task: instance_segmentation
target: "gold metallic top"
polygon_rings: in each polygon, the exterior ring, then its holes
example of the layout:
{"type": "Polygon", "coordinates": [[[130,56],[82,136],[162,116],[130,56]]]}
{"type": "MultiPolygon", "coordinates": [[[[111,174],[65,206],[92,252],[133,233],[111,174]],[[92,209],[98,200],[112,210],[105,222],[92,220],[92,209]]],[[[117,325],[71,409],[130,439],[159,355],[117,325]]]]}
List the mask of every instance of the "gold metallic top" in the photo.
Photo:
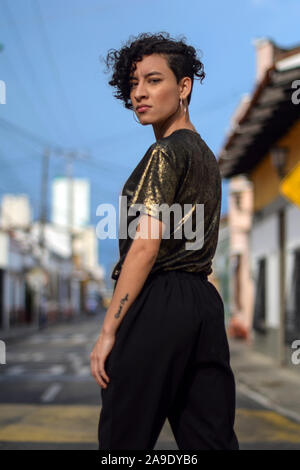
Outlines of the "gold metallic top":
{"type": "MultiPolygon", "coordinates": [[[[128,215],[128,208],[134,204],[142,204],[139,211],[165,221],[163,213],[168,217],[168,209],[165,213],[162,209],[177,203],[177,218],[171,215],[169,222],[169,238],[162,238],[158,255],[150,273],[160,270],[174,270],[179,269],[191,272],[205,272],[208,276],[212,271],[212,260],[217,246],[221,204],[221,178],[217,161],[212,151],[204,141],[199,134],[189,129],[178,129],[168,136],[157,141],[149,147],[145,154],[124,185],[121,196],[127,196],[127,211],[126,215],[127,227],[139,214],[128,215]],[[194,242],[193,249],[187,249],[185,244],[194,242]],[[159,209],[156,205],[167,204],[159,209]],[[197,205],[202,205],[203,213],[197,205]],[[194,233],[194,238],[190,237],[194,233]]],[[[130,236],[123,238],[119,238],[119,247],[120,259],[113,269],[111,277],[116,280],[119,275],[123,262],[133,240],[130,236]]]]}

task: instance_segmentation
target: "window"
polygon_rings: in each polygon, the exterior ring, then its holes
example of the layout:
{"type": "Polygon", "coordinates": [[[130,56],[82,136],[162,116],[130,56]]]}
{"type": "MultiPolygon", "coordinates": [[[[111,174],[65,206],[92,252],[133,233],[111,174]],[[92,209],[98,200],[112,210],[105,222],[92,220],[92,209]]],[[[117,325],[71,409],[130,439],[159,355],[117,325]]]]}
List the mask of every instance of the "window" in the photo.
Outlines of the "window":
{"type": "Polygon", "coordinates": [[[292,275],[291,282],[291,288],[289,293],[287,297],[285,317],[285,339],[286,343],[289,343],[296,339],[300,338],[300,249],[296,249],[294,253],[294,259],[292,275]]]}
{"type": "Polygon", "coordinates": [[[239,191],[237,191],[233,193],[234,198],[236,207],[239,210],[243,209],[242,208],[241,202],[242,196],[241,192],[239,191]]]}
{"type": "Polygon", "coordinates": [[[266,319],[266,258],[259,259],[258,275],[257,279],[255,299],[253,321],[253,329],[260,333],[265,334],[267,330],[266,329],[266,323],[265,325],[266,319]]]}
{"type": "Polygon", "coordinates": [[[241,254],[237,254],[234,261],[234,297],[235,307],[239,312],[242,308],[241,295],[241,284],[242,286],[241,279],[241,254]]]}

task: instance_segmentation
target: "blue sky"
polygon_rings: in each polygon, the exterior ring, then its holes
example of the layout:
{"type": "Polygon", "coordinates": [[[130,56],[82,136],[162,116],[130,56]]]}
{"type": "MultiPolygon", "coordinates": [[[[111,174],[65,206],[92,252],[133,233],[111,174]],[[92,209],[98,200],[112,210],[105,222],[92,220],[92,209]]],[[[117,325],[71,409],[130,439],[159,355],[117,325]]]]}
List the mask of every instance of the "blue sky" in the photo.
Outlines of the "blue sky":
{"type": "MultiPolygon", "coordinates": [[[[109,79],[100,60],[112,48],[120,48],[130,36],[145,32],[167,31],[175,38],[181,35],[200,52],[207,76],[201,84],[195,80],[190,110],[191,120],[203,138],[217,155],[224,141],[230,118],[242,95],[253,90],[255,79],[255,57],[253,40],[258,37],[269,37],[283,47],[291,47],[300,42],[299,34],[300,2],[296,0],[213,0],[208,1],[192,0],[185,2],[174,0],[104,0],[0,0],[0,42],[4,47],[0,55],[0,79],[6,82],[7,103],[0,106],[0,156],[1,160],[0,195],[9,192],[29,194],[35,216],[39,214],[41,167],[44,142],[70,150],[88,153],[89,159],[75,161],[74,176],[88,178],[91,183],[91,224],[97,225],[96,207],[101,203],[112,203],[118,208],[118,196],[126,179],[155,139],[151,125],[144,127],[134,121],[132,112],[124,108],[122,102],[113,98],[113,90],[108,84],[109,79]],[[7,121],[41,138],[41,142],[30,141],[19,131],[12,131],[3,121],[7,121]]],[[[99,261],[106,267],[108,277],[118,257],[118,240],[99,240],[99,261]]],[[[50,165],[50,178],[65,175],[65,159],[52,153],[50,165]]],[[[227,211],[225,183],[223,187],[222,213],[227,211]]]]}

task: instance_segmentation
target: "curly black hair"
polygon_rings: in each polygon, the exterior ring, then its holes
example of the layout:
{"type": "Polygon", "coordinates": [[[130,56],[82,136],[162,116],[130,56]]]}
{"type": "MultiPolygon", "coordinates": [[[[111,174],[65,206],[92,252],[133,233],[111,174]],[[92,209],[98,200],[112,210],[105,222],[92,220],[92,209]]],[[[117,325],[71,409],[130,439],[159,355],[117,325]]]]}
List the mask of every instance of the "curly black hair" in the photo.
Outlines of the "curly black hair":
{"type": "MultiPolygon", "coordinates": [[[[142,33],[137,36],[130,36],[128,40],[120,50],[110,48],[104,61],[106,65],[106,72],[112,69],[113,73],[109,85],[116,88],[115,97],[123,101],[125,108],[133,110],[133,107],[130,98],[130,88],[129,75],[136,67],[135,63],[142,60],[143,56],[155,53],[162,54],[166,57],[169,67],[173,72],[178,83],[183,77],[187,76],[191,78],[193,87],[194,78],[198,78],[202,82],[205,76],[203,63],[197,57],[197,53],[195,48],[186,44],[186,39],[183,35],[177,40],[170,37],[169,33],[161,32],[156,34],[148,33],[142,33]]],[[[188,105],[190,102],[192,89],[188,97],[188,105]]]]}

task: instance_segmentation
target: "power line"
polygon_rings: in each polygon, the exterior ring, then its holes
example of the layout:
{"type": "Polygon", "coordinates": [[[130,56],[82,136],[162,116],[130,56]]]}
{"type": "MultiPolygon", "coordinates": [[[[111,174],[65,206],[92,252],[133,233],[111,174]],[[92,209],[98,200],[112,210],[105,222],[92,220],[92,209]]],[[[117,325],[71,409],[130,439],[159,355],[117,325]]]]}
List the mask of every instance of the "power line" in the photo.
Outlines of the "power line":
{"type": "MultiPolygon", "coordinates": [[[[0,126],[7,130],[17,134],[17,135],[36,144],[40,147],[46,147],[50,148],[55,155],[60,155],[65,153],[66,151],[64,148],[48,141],[44,138],[37,135],[28,130],[5,119],[0,117],[0,126]]],[[[108,167],[104,165],[100,159],[88,159],[84,163],[90,164],[102,170],[108,171],[114,174],[116,169],[123,171],[130,171],[130,169],[123,167],[116,163],[112,164],[108,163],[108,167]]]]}
{"type": "MultiPolygon", "coordinates": [[[[21,90],[21,96],[27,98],[28,102],[39,121],[42,119],[44,122],[44,118],[43,114],[41,114],[39,109],[36,105],[31,99],[26,90],[22,84],[22,82],[19,78],[17,73],[14,67],[7,54],[2,54],[0,59],[3,59],[7,62],[10,69],[10,70],[15,77],[15,81],[17,82],[17,87],[20,92],[21,90]]],[[[45,122],[44,125],[45,127],[45,122]]]]}
{"type": "MultiPolygon", "coordinates": [[[[203,113],[212,113],[218,111],[224,107],[225,107],[232,103],[234,99],[241,96],[242,92],[235,91],[228,95],[222,100],[218,100],[212,103],[206,104],[203,108],[201,103],[197,108],[197,112],[193,112],[193,117],[201,116],[204,117],[203,113]]],[[[93,148],[110,142],[111,141],[115,141],[119,138],[128,138],[135,137],[138,132],[137,128],[132,130],[110,136],[106,136],[96,139],[88,145],[93,148]]]]}
{"type": "Polygon", "coordinates": [[[59,146],[51,143],[42,137],[39,136],[26,129],[22,128],[22,127],[11,122],[5,119],[0,117],[0,126],[1,126],[8,130],[17,134],[25,139],[30,140],[30,141],[43,147],[45,146],[49,146],[50,147],[55,151],[61,152],[63,148],[59,146]]]}
{"type": "Polygon", "coordinates": [[[47,108],[52,116],[51,122],[54,122],[58,130],[59,134],[61,130],[51,107],[48,102],[40,85],[39,79],[37,80],[35,72],[31,62],[24,45],[24,41],[21,36],[19,32],[17,24],[14,19],[7,5],[6,0],[2,0],[2,9],[5,13],[8,20],[17,39],[19,48],[23,60],[26,66],[30,73],[33,82],[35,86],[35,90],[38,90],[42,102],[47,104],[47,108]]]}
{"type": "Polygon", "coordinates": [[[53,74],[56,84],[57,89],[59,93],[61,100],[64,104],[65,108],[68,112],[69,122],[72,121],[74,129],[72,129],[72,134],[75,130],[77,136],[78,134],[83,142],[84,141],[79,127],[74,117],[74,114],[71,109],[70,104],[61,81],[60,75],[53,55],[51,49],[42,15],[41,12],[40,5],[38,0],[34,0],[33,10],[35,11],[37,16],[37,20],[44,45],[44,51],[46,52],[53,74]]]}

